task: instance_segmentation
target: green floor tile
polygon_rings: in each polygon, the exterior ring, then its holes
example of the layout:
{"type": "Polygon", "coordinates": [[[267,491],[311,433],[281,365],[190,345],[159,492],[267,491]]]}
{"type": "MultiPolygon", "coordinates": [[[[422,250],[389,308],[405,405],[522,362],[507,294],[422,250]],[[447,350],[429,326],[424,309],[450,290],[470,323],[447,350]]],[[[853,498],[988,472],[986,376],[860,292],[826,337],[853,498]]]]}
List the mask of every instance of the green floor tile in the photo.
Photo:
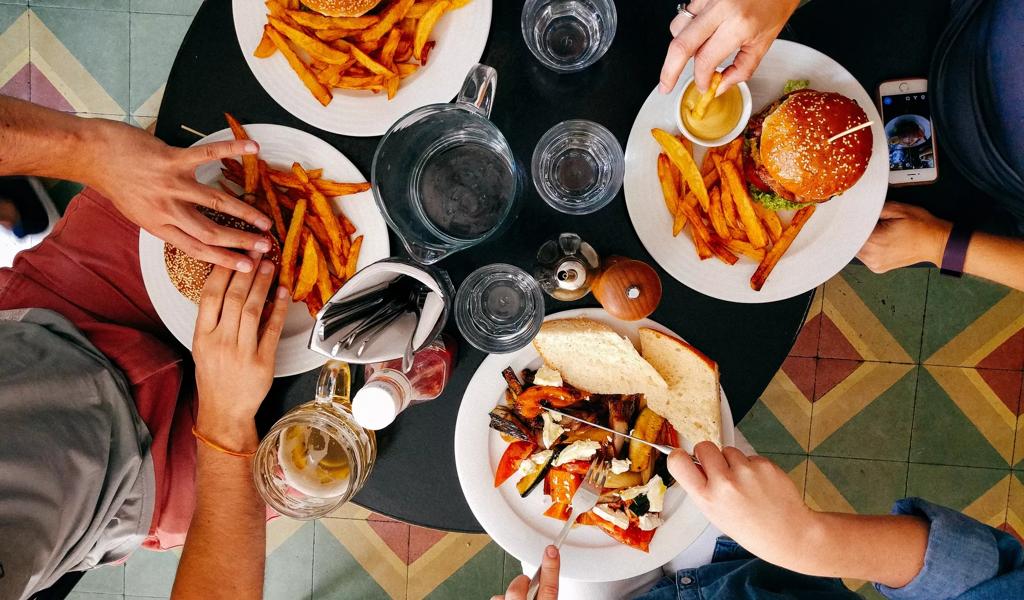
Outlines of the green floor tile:
{"type": "MultiPolygon", "coordinates": [[[[935,378],[935,374],[943,378],[952,369],[943,367],[921,368],[916,401],[910,458],[911,462],[995,468],[1008,467],[1008,462],[940,385],[935,378]]],[[[988,409],[982,398],[965,397],[956,399],[976,412],[988,409]]],[[[1013,437],[1011,432],[1008,440],[999,439],[999,449],[1009,455],[1012,450],[1013,437]]],[[[984,420],[985,426],[994,429],[1004,426],[996,415],[984,420]]]]}
{"type": "Polygon", "coordinates": [[[134,13],[130,15],[131,23],[130,98],[131,113],[143,116],[156,116],[159,102],[148,102],[161,88],[166,82],[179,47],[191,22],[191,17],[178,15],[150,14],[138,14],[134,13]]]}
{"type": "Polygon", "coordinates": [[[6,4],[24,6],[28,6],[28,0],[0,0],[0,5],[6,4]]]}
{"type": "Polygon", "coordinates": [[[117,594],[123,594],[125,589],[125,565],[99,567],[86,572],[75,587],[74,591],[79,592],[117,594]]]}
{"type": "MultiPolygon", "coordinates": [[[[1008,295],[1011,291],[1007,288],[969,275],[959,279],[942,276],[936,271],[932,271],[929,280],[926,315],[921,357],[925,362],[929,362],[932,356],[1008,295]]],[[[979,340],[978,345],[986,340],[979,340]]]]}
{"type": "Polygon", "coordinates": [[[740,430],[758,453],[771,452],[794,454],[804,453],[804,449],[763,403],[757,401],[738,426],[740,430]]]}
{"type": "MultiPolygon", "coordinates": [[[[889,512],[893,503],[905,495],[907,479],[907,463],[812,456],[809,461],[826,477],[827,481],[858,514],[885,514],[889,512]]],[[[819,481],[809,473],[805,495],[814,498],[817,502],[828,498],[831,491],[825,483],[819,481]]],[[[823,506],[827,510],[835,510],[835,507],[823,506]]]]}
{"type": "MultiPolygon", "coordinates": [[[[924,323],[925,300],[928,283],[928,269],[897,269],[884,274],[875,274],[862,265],[849,265],[839,274],[858,295],[866,306],[914,361],[919,360],[921,347],[921,336],[924,323]]],[[[830,291],[826,284],[826,295],[830,291]]]]}
{"type": "Polygon", "coordinates": [[[204,0],[131,0],[130,11],[135,12],[171,14],[193,16],[204,0]]]}
{"type": "Polygon", "coordinates": [[[496,543],[491,542],[436,588],[426,598],[433,600],[443,600],[467,598],[487,598],[494,595],[503,593],[506,588],[502,587],[505,558],[505,554],[496,543]]]}
{"type": "Polygon", "coordinates": [[[267,600],[309,600],[312,596],[314,551],[314,523],[307,523],[294,533],[267,558],[264,595],[267,600]]]}
{"type": "Polygon", "coordinates": [[[504,552],[503,565],[502,590],[507,590],[508,587],[515,578],[523,574],[521,562],[510,554],[504,552]]]}
{"type": "Polygon", "coordinates": [[[809,457],[804,454],[761,453],[762,456],[772,461],[790,475],[802,495],[805,490],[806,484],[806,466],[805,462],[809,457]]]}
{"type": "Polygon", "coordinates": [[[138,550],[130,557],[125,566],[125,595],[131,595],[169,598],[177,570],[178,556],[172,552],[157,552],[145,550],[138,550]]]}
{"type": "Polygon", "coordinates": [[[872,583],[865,583],[855,590],[864,600],[886,600],[884,596],[877,591],[872,583]]]}
{"type": "Polygon", "coordinates": [[[312,597],[316,599],[347,600],[385,600],[390,598],[385,591],[359,564],[338,540],[319,523],[314,523],[313,583],[312,597]]]}
{"type": "MultiPolygon", "coordinates": [[[[12,24],[20,18],[27,10],[21,5],[7,5],[0,2],[0,34],[4,34],[12,37],[6,38],[8,44],[23,44],[27,46],[28,42],[28,26],[26,21],[23,28],[16,31],[8,31],[12,24]]],[[[1,85],[6,82],[0,82],[1,85]]],[[[5,67],[8,65],[0,65],[5,67]]]]}
{"type": "Polygon", "coordinates": [[[93,593],[73,591],[66,597],[66,600],[121,600],[125,597],[120,594],[113,594],[93,593]]]}
{"type": "Polygon", "coordinates": [[[980,502],[985,504],[989,512],[1005,511],[1007,505],[1009,490],[1009,470],[937,465],[911,464],[908,480],[907,497],[922,497],[931,502],[957,510],[962,511],[980,502]]]}
{"type": "Polygon", "coordinates": [[[29,4],[34,7],[58,7],[78,9],[116,11],[126,12],[129,8],[129,0],[29,0],[29,4]]]}
{"type": "MultiPolygon", "coordinates": [[[[842,426],[816,446],[810,449],[810,454],[826,456],[899,461],[906,461],[910,450],[912,425],[914,412],[914,397],[918,369],[914,368],[848,420],[842,426]]],[[[816,423],[812,412],[811,425],[812,439],[820,439],[815,430],[822,425],[816,423]]]]}

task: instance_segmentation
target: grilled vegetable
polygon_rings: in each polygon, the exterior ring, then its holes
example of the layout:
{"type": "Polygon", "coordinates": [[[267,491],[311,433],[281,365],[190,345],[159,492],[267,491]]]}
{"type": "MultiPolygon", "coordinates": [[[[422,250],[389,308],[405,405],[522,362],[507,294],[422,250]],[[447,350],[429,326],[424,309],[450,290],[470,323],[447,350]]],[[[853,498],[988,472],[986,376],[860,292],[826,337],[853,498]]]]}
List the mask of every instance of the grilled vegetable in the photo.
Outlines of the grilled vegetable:
{"type": "MultiPolygon", "coordinates": [[[[629,434],[629,424],[632,420],[636,412],[638,404],[638,395],[631,395],[627,396],[612,396],[607,399],[609,427],[620,433],[629,434]]],[[[614,436],[613,443],[616,457],[620,455],[626,439],[619,436],[614,436]]]]}
{"type": "Polygon", "coordinates": [[[621,489],[643,485],[640,472],[627,471],[619,474],[608,473],[604,486],[605,488],[616,489],[621,489]]]}
{"type": "Polygon", "coordinates": [[[576,390],[572,390],[562,387],[536,386],[526,389],[517,396],[516,409],[519,414],[528,419],[536,418],[542,412],[542,402],[554,408],[560,409],[568,407],[581,401],[584,397],[582,393],[576,390]]]}
{"type": "Polygon", "coordinates": [[[515,372],[511,367],[509,367],[502,371],[502,375],[506,382],[514,398],[518,396],[523,390],[523,386],[515,372]]]}
{"type": "Polygon", "coordinates": [[[569,432],[564,440],[569,443],[581,440],[592,440],[603,444],[609,441],[609,438],[618,437],[595,427],[584,426],[569,432]]]}
{"type": "Polygon", "coordinates": [[[555,450],[544,463],[535,466],[531,472],[519,480],[516,485],[518,491],[521,497],[525,498],[536,488],[539,483],[543,481],[549,467],[551,463],[558,454],[558,450],[555,450]]]}
{"type": "MultiPolygon", "coordinates": [[[[643,440],[651,442],[656,442],[665,419],[649,408],[645,408],[640,414],[635,423],[632,435],[643,440]]],[[[629,458],[631,462],[630,471],[641,472],[649,471],[648,480],[653,472],[653,455],[655,451],[652,447],[630,439],[629,450],[629,458]]]]}
{"type": "Polygon", "coordinates": [[[496,406],[490,413],[490,427],[507,436],[527,442],[534,442],[534,436],[530,427],[526,424],[509,408],[505,406],[496,406]]]}
{"type": "Polygon", "coordinates": [[[530,442],[519,441],[511,443],[502,456],[495,473],[494,487],[498,487],[513,475],[518,469],[521,462],[529,457],[535,449],[535,445],[530,442]]]}

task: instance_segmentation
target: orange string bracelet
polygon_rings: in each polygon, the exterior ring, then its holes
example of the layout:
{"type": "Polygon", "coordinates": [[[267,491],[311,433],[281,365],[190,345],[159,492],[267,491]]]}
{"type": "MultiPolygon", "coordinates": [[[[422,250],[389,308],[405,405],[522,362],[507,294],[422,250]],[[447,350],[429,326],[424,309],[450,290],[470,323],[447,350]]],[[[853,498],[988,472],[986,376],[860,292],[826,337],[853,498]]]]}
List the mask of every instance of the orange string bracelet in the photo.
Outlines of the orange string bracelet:
{"type": "Polygon", "coordinates": [[[231,456],[245,458],[250,458],[254,456],[256,452],[255,450],[248,452],[240,452],[231,450],[220,445],[201,434],[194,425],[192,431],[194,437],[208,447],[214,450],[231,456]]]}

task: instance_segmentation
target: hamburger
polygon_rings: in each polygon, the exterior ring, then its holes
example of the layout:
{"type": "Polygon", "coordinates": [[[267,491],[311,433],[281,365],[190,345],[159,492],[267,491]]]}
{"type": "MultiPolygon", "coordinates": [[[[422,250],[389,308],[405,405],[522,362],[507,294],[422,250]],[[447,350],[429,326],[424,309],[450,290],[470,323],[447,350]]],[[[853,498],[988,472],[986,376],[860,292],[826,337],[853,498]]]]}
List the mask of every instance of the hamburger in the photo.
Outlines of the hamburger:
{"type": "MultiPolygon", "coordinates": [[[[176,288],[181,294],[196,304],[200,301],[201,291],[207,279],[213,268],[213,264],[190,256],[180,249],[168,243],[164,243],[164,262],[169,277],[176,288]]],[[[200,206],[200,211],[217,224],[254,233],[261,233],[257,228],[235,217],[205,208],[200,206]]],[[[271,261],[278,270],[281,264],[281,248],[275,237],[271,235],[266,235],[271,244],[271,250],[262,257],[271,261]]]]}
{"type": "Polygon", "coordinates": [[[329,17],[357,17],[365,14],[377,6],[381,0],[301,0],[302,4],[311,10],[329,17]]]}
{"type": "Polygon", "coordinates": [[[752,198],[773,210],[798,208],[807,204],[824,202],[852,188],[865,172],[872,153],[873,139],[871,128],[864,128],[829,143],[829,138],[868,121],[867,115],[857,102],[838,93],[818,91],[804,87],[807,82],[792,82],[786,86],[785,94],[751,119],[745,132],[744,167],[752,198]]]}

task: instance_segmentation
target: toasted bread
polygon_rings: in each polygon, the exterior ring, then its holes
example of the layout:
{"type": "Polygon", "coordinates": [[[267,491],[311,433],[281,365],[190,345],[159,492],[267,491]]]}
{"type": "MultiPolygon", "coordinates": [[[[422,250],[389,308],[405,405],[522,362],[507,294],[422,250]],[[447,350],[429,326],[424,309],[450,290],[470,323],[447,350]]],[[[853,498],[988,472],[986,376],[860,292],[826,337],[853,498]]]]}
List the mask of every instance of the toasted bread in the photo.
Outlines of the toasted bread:
{"type": "Polygon", "coordinates": [[[579,389],[598,394],[623,394],[648,393],[652,390],[667,391],[668,385],[655,369],[643,359],[629,340],[621,336],[606,324],[585,318],[551,320],[545,323],[533,342],[535,348],[548,366],[560,372],[563,381],[579,389]]]}
{"type": "Polygon", "coordinates": [[[697,443],[707,440],[722,446],[719,373],[717,364],[692,346],[676,338],[648,328],[641,328],[639,332],[643,358],[658,371],[668,385],[668,389],[652,389],[646,393],[648,406],[667,419],[681,436],[680,444],[689,450],[697,443]]]}

